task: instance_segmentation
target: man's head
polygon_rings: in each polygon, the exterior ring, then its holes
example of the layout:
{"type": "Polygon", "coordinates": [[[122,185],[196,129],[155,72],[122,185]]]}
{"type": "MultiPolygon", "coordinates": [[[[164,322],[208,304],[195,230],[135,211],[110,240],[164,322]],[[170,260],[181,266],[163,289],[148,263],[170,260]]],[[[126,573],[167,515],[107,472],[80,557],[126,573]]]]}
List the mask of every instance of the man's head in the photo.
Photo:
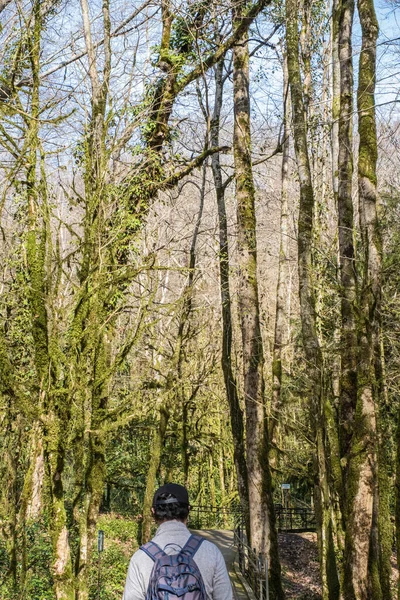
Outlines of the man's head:
{"type": "Polygon", "coordinates": [[[186,521],[190,508],[188,494],[186,488],[180,485],[171,483],[160,487],[155,493],[153,498],[152,511],[155,520],[159,523],[166,521],[177,520],[184,522],[186,521]]]}

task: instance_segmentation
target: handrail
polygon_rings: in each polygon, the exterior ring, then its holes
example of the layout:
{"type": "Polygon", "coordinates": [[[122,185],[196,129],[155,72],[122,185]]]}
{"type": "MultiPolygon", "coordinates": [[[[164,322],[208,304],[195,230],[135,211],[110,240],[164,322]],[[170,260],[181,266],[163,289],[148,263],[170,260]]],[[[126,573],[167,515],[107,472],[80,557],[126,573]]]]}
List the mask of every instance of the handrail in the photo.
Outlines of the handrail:
{"type": "MultiPolygon", "coordinates": [[[[238,519],[237,523],[234,530],[234,542],[238,549],[238,566],[242,576],[243,576],[252,590],[256,598],[260,600],[269,600],[269,590],[268,573],[269,567],[267,557],[260,553],[259,554],[247,544],[246,536],[244,528],[243,519],[238,519]]],[[[276,520],[278,530],[294,531],[309,531],[315,529],[315,515],[313,511],[305,508],[293,508],[289,509],[279,506],[275,506],[276,520]]]]}
{"type": "Polygon", "coordinates": [[[244,530],[242,525],[238,525],[234,531],[234,541],[238,548],[238,566],[241,573],[251,588],[256,598],[260,600],[269,600],[268,563],[268,559],[260,553],[257,555],[256,551],[252,549],[247,545],[244,530]]]}

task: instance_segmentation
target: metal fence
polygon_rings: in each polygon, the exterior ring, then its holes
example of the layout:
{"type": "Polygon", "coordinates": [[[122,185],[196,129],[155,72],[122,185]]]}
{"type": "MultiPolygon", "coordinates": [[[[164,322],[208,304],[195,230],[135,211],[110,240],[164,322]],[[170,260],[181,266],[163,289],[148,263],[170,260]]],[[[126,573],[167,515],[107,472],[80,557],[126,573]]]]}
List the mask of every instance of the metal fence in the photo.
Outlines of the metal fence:
{"type": "Polygon", "coordinates": [[[268,571],[268,560],[262,554],[258,554],[246,544],[246,536],[242,525],[238,525],[234,531],[234,537],[238,550],[238,565],[242,576],[250,587],[258,600],[269,600],[268,571]]]}
{"type": "MultiPolygon", "coordinates": [[[[234,533],[234,540],[238,550],[238,566],[241,574],[253,592],[257,600],[269,600],[268,569],[268,559],[261,554],[257,554],[256,551],[248,546],[243,520],[238,513],[234,533]]],[[[307,508],[293,508],[289,509],[276,505],[275,508],[276,520],[276,524],[279,531],[295,532],[308,531],[315,531],[315,515],[313,511],[307,508]]]]}
{"type": "Polygon", "coordinates": [[[275,505],[276,524],[278,531],[296,532],[315,531],[316,528],[315,515],[314,511],[308,508],[299,507],[295,508],[284,508],[278,505],[275,505]]]}
{"type": "Polygon", "coordinates": [[[232,505],[234,506],[226,507],[192,506],[189,515],[189,527],[195,529],[234,529],[241,520],[242,518],[242,511],[240,506],[232,505]]]}
{"type": "MultiPolygon", "coordinates": [[[[190,513],[190,526],[195,529],[233,529],[243,522],[243,514],[240,505],[235,505],[227,507],[192,506],[190,513]]],[[[316,531],[315,515],[314,511],[306,507],[285,508],[276,503],[275,507],[276,525],[278,531],[283,532],[293,532],[316,531]]]]}

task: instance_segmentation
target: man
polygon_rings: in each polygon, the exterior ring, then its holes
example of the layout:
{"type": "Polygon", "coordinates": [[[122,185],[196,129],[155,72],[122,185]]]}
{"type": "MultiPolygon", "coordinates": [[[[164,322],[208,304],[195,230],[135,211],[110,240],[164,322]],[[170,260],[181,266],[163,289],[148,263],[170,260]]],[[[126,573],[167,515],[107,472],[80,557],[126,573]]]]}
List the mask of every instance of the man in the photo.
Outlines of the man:
{"type": "MultiPolygon", "coordinates": [[[[177,554],[182,550],[191,535],[186,525],[190,508],[187,488],[177,484],[166,484],[156,491],[153,500],[152,512],[155,520],[159,526],[152,541],[168,555],[177,554]]],[[[232,600],[232,588],[223,557],[218,548],[211,542],[204,540],[199,547],[194,556],[194,560],[197,565],[204,582],[207,600],[232,600]]],[[[140,549],[132,556],[129,566],[122,600],[145,600],[147,590],[154,563],[151,557],[144,551],[140,549]]]]}

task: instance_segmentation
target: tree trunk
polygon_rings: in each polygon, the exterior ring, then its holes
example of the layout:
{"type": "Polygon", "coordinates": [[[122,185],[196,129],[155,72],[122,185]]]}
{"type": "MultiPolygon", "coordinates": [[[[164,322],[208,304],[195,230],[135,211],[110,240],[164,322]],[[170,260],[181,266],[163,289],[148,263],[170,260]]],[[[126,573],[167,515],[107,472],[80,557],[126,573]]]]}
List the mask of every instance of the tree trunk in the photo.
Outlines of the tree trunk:
{"type": "Polygon", "coordinates": [[[282,398],[281,394],[282,382],[282,354],[287,342],[287,310],[289,245],[288,220],[289,216],[288,207],[288,194],[290,135],[290,106],[286,52],[283,58],[284,87],[283,91],[284,113],[284,124],[283,133],[281,179],[280,241],[278,272],[278,279],[276,297],[275,324],[274,341],[272,365],[272,390],[271,413],[269,421],[270,456],[271,468],[275,469],[279,466],[280,450],[278,441],[280,437],[280,419],[282,407],[282,398]]]}
{"type": "Polygon", "coordinates": [[[349,466],[349,480],[348,485],[345,560],[345,598],[357,600],[391,598],[390,585],[388,580],[387,557],[382,551],[387,540],[381,540],[379,484],[377,436],[377,392],[375,351],[379,343],[379,316],[381,301],[381,261],[382,247],[377,210],[376,170],[377,154],[376,121],[375,117],[376,45],[378,29],[373,3],[368,0],[359,0],[358,7],[362,33],[362,48],[360,56],[358,92],[359,136],[358,181],[361,240],[363,259],[363,273],[359,307],[358,340],[359,344],[358,367],[358,393],[353,436],[349,466]]]}
{"type": "Polygon", "coordinates": [[[151,526],[153,522],[151,511],[152,504],[155,488],[156,475],[160,464],[162,449],[164,442],[170,414],[166,405],[160,406],[160,412],[158,428],[154,435],[146,481],[146,487],[143,505],[142,540],[142,544],[148,542],[151,537],[151,526]]]}
{"type": "Polygon", "coordinates": [[[187,401],[184,400],[182,410],[182,448],[181,446],[182,454],[183,476],[183,483],[187,488],[189,476],[189,450],[188,427],[188,420],[189,416],[188,405],[187,401]]]}
{"type": "MultiPolygon", "coordinates": [[[[250,129],[249,66],[249,62],[246,33],[235,47],[233,53],[234,117],[234,151],[238,230],[239,278],[238,302],[242,337],[244,386],[246,413],[246,447],[250,516],[251,544],[259,551],[266,551],[269,555],[269,531],[264,531],[261,501],[262,477],[259,460],[264,443],[263,430],[265,416],[262,374],[263,361],[261,332],[260,327],[257,276],[255,203],[255,193],[252,173],[250,129]]],[[[235,21],[241,18],[236,14],[235,21]]]]}
{"type": "MultiPolygon", "coordinates": [[[[248,34],[246,30],[233,51],[234,128],[234,155],[238,229],[239,277],[238,303],[242,337],[245,405],[246,409],[246,456],[247,460],[251,546],[268,557],[270,568],[269,574],[271,599],[276,600],[284,599],[278,550],[269,461],[268,429],[264,399],[263,368],[263,354],[260,321],[257,274],[257,249],[256,236],[255,193],[252,170],[250,122],[249,69],[248,34]]],[[[234,22],[237,26],[241,19],[240,9],[234,8],[234,22]]]]}
{"type": "MultiPolygon", "coordinates": [[[[341,370],[339,416],[340,439],[341,445],[341,456],[346,457],[349,453],[353,430],[357,398],[357,344],[355,316],[357,293],[357,280],[353,239],[354,231],[352,192],[353,158],[352,146],[353,142],[352,130],[353,106],[352,30],[354,9],[354,0],[342,0],[339,23],[340,100],[338,170],[339,174],[338,197],[339,264],[340,268],[341,302],[341,370]]],[[[347,489],[347,467],[344,467],[344,484],[347,489]]],[[[346,510],[343,515],[346,521],[346,510]]]]}
{"type": "Polygon", "coordinates": [[[28,137],[30,144],[27,172],[27,189],[29,230],[27,236],[26,251],[30,290],[29,298],[32,322],[32,335],[34,343],[35,363],[39,387],[39,408],[46,423],[44,436],[42,426],[38,429],[38,433],[37,452],[30,489],[31,493],[36,495],[27,504],[27,510],[35,513],[40,503],[44,476],[48,479],[51,501],[48,508],[49,528],[53,546],[52,567],[56,600],[73,600],[72,568],[68,541],[62,477],[64,466],[64,443],[62,428],[64,405],[54,401],[54,391],[57,384],[55,374],[55,365],[51,355],[51,344],[48,319],[46,274],[47,258],[51,246],[47,200],[47,187],[43,166],[43,154],[41,150],[39,136],[40,103],[39,92],[40,84],[39,77],[42,25],[41,2],[37,1],[33,7],[34,22],[30,42],[30,57],[32,76],[31,116],[29,123],[28,137]],[[42,161],[38,165],[39,152],[42,161]]]}
{"type": "Polygon", "coordinates": [[[392,571],[391,561],[394,529],[392,521],[392,512],[391,507],[393,484],[391,472],[393,463],[386,441],[392,435],[393,429],[391,425],[392,418],[392,411],[387,389],[381,318],[378,313],[379,326],[378,339],[375,340],[375,373],[377,401],[377,427],[378,435],[377,439],[378,453],[378,483],[377,490],[379,495],[378,512],[378,546],[377,551],[379,558],[379,570],[383,597],[390,599],[392,595],[390,583],[392,571]]]}
{"type": "Polygon", "coordinates": [[[331,137],[332,159],[332,185],[334,197],[335,207],[337,207],[338,198],[339,178],[338,155],[339,157],[339,128],[340,106],[340,80],[339,39],[340,15],[340,8],[341,0],[333,0],[332,7],[331,38],[331,59],[332,97],[332,120],[331,137]]]}
{"type": "MultiPolygon", "coordinates": [[[[232,316],[229,273],[230,265],[228,237],[227,217],[225,203],[225,187],[222,181],[222,175],[219,152],[212,155],[212,169],[217,202],[219,231],[219,263],[222,321],[222,351],[221,362],[225,386],[230,412],[230,418],[234,450],[234,460],[238,486],[239,496],[245,519],[247,532],[250,536],[250,524],[249,517],[247,470],[245,453],[243,413],[240,404],[236,379],[232,365],[232,316]]],[[[219,146],[219,137],[220,119],[223,97],[223,60],[215,66],[215,92],[214,111],[211,123],[210,136],[211,145],[215,147],[219,146]]]]}
{"type": "MultiPolygon", "coordinates": [[[[103,498],[106,475],[105,458],[105,434],[102,428],[102,419],[108,403],[108,388],[107,383],[103,385],[97,384],[90,392],[87,404],[91,407],[85,415],[85,424],[89,431],[85,431],[82,438],[77,439],[77,444],[81,446],[77,448],[76,463],[81,459],[82,465],[76,465],[76,472],[81,474],[81,478],[77,481],[79,485],[78,498],[74,508],[74,514],[79,530],[79,544],[76,573],[76,600],[89,600],[89,573],[91,565],[96,534],[96,527],[101,504],[103,498]]],[[[108,354],[106,350],[106,341],[102,339],[98,354],[93,360],[93,378],[95,382],[99,382],[101,376],[108,368],[108,354]]]]}
{"type": "Polygon", "coordinates": [[[298,12],[296,0],[286,0],[287,49],[289,81],[292,101],[294,142],[300,182],[300,198],[298,232],[298,258],[302,336],[307,363],[310,385],[309,389],[310,399],[310,413],[316,448],[315,466],[317,483],[315,496],[323,593],[323,598],[331,600],[339,597],[338,577],[333,545],[332,528],[330,509],[329,487],[327,482],[325,436],[323,385],[323,367],[322,354],[317,333],[315,307],[315,292],[312,279],[313,268],[312,259],[313,226],[314,212],[314,196],[307,140],[307,127],[299,60],[298,12]]]}
{"type": "Polygon", "coordinates": [[[29,546],[26,534],[27,526],[39,522],[43,514],[45,476],[44,469],[43,438],[43,433],[39,424],[35,422],[30,433],[29,446],[29,467],[24,477],[23,488],[21,493],[19,513],[18,515],[19,529],[21,532],[21,545],[20,554],[21,566],[20,587],[23,589],[29,585],[29,581],[31,577],[31,569],[26,557],[29,551],[29,546]]]}
{"type": "Polygon", "coordinates": [[[11,589],[17,590],[18,576],[18,557],[19,549],[18,536],[19,532],[18,523],[18,505],[19,501],[18,486],[18,479],[19,455],[21,444],[21,422],[14,405],[15,399],[13,391],[8,385],[8,375],[13,372],[8,369],[9,365],[8,358],[3,353],[4,349],[3,344],[2,333],[0,333],[0,361],[2,373],[2,378],[0,382],[0,407],[2,435],[3,460],[0,466],[1,477],[4,483],[0,492],[0,534],[5,541],[9,565],[7,576],[11,589]]]}

